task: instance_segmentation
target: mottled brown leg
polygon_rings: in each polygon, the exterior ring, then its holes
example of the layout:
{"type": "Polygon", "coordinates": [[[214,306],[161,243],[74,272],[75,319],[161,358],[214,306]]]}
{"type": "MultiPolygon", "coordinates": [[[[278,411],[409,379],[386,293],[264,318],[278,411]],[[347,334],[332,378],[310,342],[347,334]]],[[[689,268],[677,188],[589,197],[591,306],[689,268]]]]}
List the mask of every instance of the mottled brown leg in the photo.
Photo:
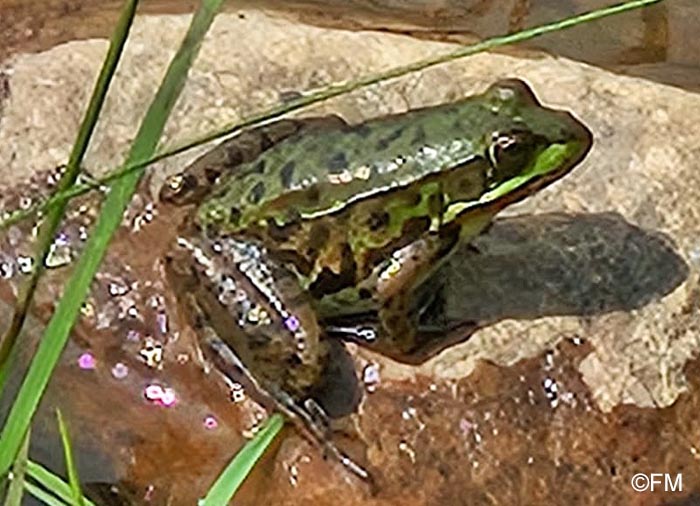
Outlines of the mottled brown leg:
{"type": "Polygon", "coordinates": [[[253,397],[287,416],[304,435],[321,448],[325,456],[341,463],[354,474],[365,480],[369,479],[368,473],[339,450],[330,439],[328,420],[321,407],[308,396],[323,372],[327,355],[327,341],[322,340],[314,311],[306,294],[299,286],[295,276],[282,265],[277,264],[256,244],[228,237],[222,237],[212,242],[192,239],[180,241],[180,247],[167,258],[166,269],[168,277],[180,296],[181,304],[201,341],[202,351],[223,375],[248,387],[253,397]]]}

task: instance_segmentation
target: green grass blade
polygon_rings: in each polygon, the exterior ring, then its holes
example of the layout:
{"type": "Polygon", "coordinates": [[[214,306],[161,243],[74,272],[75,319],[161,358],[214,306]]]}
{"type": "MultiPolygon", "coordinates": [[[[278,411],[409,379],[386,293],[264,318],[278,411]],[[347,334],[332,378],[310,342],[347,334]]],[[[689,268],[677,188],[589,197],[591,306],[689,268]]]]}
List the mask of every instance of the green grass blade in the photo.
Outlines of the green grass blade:
{"type": "Polygon", "coordinates": [[[5,506],[21,506],[23,494],[25,484],[25,480],[27,465],[29,444],[30,440],[30,432],[28,430],[13,466],[12,479],[9,486],[5,502],[4,503],[5,506]]]}
{"type": "MultiPolygon", "coordinates": [[[[58,184],[54,193],[64,192],[74,184],[80,172],[80,166],[95,127],[111,81],[124,47],[136,10],[137,0],[126,0],[111,39],[109,48],[94,88],[89,104],[79,128],[76,140],[71,151],[66,169],[58,184]]],[[[61,220],[64,214],[67,201],[63,200],[49,210],[39,230],[33,260],[33,269],[29,277],[24,280],[19,290],[12,320],[4,337],[0,342],[0,392],[2,392],[7,374],[4,369],[8,366],[8,359],[26,318],[30,303],[61,220]]]]}
{"type": "MultiPolygon", "coordinates": [[[[42,466],[30,460],[27,464],[27,474],[30,478],[38,483],[45,489],[50,491],[58,498],[64,503],[70,503],[72,496],[71,487],[65,481],[42,466]]],[[[95,506],[95,504],[86,497],[84,495],[82,499],[85,506],[95,506]]]]}
{"type": "Polygon", "coordinates": [[[334,84],[281,105],[276,106],[193,140],[162,151],[156,155],[127,163],[124,167],[110,172],[107,176],[93,184],[78,185],[63,193],[54,195],[23,210],[17,210],[0,221],[0,230],[18,222],[40,211],[44,211],[63,201],[85,193],[100,186],[121,178],[171,156],[177,155],[208,142],[237,133],[246,128],[266,122],[316,103],[365,87],[441,64],[507,45],[521,42],[578,25],[658,3],[664,0],[635,0],[589,12],[504,36],[494,37],[475,44],[460,47],[454,51],[351,81],[340,84],[334,84]]]}
{"type": "Polygon", "coordinates": [[[285,419],[279,414],[274,414],[268,420],[264,427],[257,433],[255,438],[248,442],[236,455],[216,480],[205,497],[199,501],[199,506],[222,506],[228,503],[267,448],[282,428],[285,419]]]}
{"type": "MultiPolygon", "coordinates": [[[[21,346],[12,346],[6,363],[4,366],[0,367],[0,385],[4,385],[11,373],[13,373],[13,366],[17,367],[19,371],[19,364],[21,363],[19,359],[20,353],[23,350],[20,350],[21,346]]],[[[1,495],[2,487],[1,485],[3,476],[0,474],[0,497],[1,495]]],[[[2,393],[2,389],[0,387],[0,393],[2,393]]]]}
{"type": "MultiPolygon", "coordinates": [[[[140,177],[140,173],[133,173],[112,183],[97,222],[82,254],[74,267],[72,275],[49,323],[0,435],[0,476],[7,473],[38,404],[87,294],[92,280],[100,264],[112,235],[119,225],[140,177]]],[[[202,40],[223,0],[204,0],[194,16],[185,38],[169,66],[165,76],[146,114],[127,159],[127,163],[149,158],[154,152],[167,118],[185,82],[190,65],[197,53],[202,40]]]]}
{"type": "Polygon", "coordinates": [[[83,497],[78,476],[77,468],[75,464],[74,456],[67,426],[59,408],[56,412],[63,447],[71,494],[71,499],[70,504],[73,506],[84,506],[83,497]]]}
{"type": "Polygon", "coordinates": [[[42,503],[48,506],[67,506],[67,504],[39,487],[31,483],[27,482],[25,485],[26,491],[37,499],[42,503]]]}

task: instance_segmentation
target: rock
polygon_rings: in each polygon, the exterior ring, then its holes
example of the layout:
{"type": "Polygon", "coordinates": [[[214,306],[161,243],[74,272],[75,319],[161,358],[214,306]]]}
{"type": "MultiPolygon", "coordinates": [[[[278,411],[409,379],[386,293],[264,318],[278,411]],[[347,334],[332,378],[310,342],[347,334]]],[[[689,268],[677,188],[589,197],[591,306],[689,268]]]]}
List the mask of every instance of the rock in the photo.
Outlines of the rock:
{"type": "MultiPolygon", "coordinates": [[[[639,504],[628,483],[635,472],[684,472],[685,491],[700,484],[694,463],[699,372],[693,359],[699,349],[700,177],[696,162],[700,149],[700,96],[555,57],[524,59],[490,53],[471,57],[370,87],[318,104],[303,115],[339,114],[351,122],[450,100],[477,92],[498,78],[516,76],[529,82],[545,105],[570,110],[594,131],[595,145],[586,162],[566,178],[506,213],[510,217],[498,223],[450,268],[473,283],[484,283],[484,265],[508,266],[519,283],[513,293],[528,295],[525,271],[532,269],[542,305],[513,297],[504,308],[468,306],[487,327],[416,368],[399,364],[352,346],[358,370],[373,366],[375,393],[367,393],[354,423],[363,445],[352,445],[378,477],[379,495],[370,499],[362,485],[348,483],[341,470],[323,463],[316,451],[292,434],[261,466],[244,489],[240,504],[300,504],[313,498],[315,504],[450,504],[467,503],[639,504]],[[676,435],[669,443],[656,440],[660,433],[676,435]],[[568,281],[553,288],[547,279],[568,281]],[[534,221],[517,216],[535,213],[534,221]]],[[[164,145],[187,141],[270,106],[295,93],[354,78],[451,50],[450,45],[383,33],[341,31],[298,25],[251,10],[243,15],[219,15],[166,129],[164,145]]],[[[163,377],[181,393],[187,405],[161,423],[155,411],[145,412],[140,389],[156,372],[137,361],[138,349],[105,320],[101,332],[91,335],[89,317],[77,333],[58,377],[67,385],[76,381],[75,360],[84,346],[93,347],[105,366],[99,384],[116,392],[130,418],[109,431],[111,405],[88,388],[80,391],[87,402],[68,401],[86,433],[105,431],[92,437],[117,463],[109,476],[142,500],[151,485],[150,504],[186,504],[200,496],[240,441],[224,452],[199,425],[208,410],[232,409],[220,385],[191,367],[176,371],[177,356],[194,357],[191,345],[165,352],[163,377]],[[121,384],[110,372],[117,362],[139,373],[121,384]],[[192,450],[205,440],[207,452],[192,450]]],[[[14,56],[0,100],[0,157],[8,186],[65,162],[108,43],[92,40],[65,44],[39,54],[14,56]]],[[[180,16],[139,17],[84,166],[97,175],[118,167],[188,21],[180,16]]],[[[146,226],[140,233],[159,240],[133,245],[126,232],[117,239],[111,261],[129,264],[128,252],[138,253],[133,272],[150,272],[150,290],[159,289],[154,252],[164,250],[167,237],[146,226]]],[[[157,164],[149,178],[153,187],[201,152],[204,147],[157,164]]],[[[255,424],[243,415],[219,419],[228,434],[255,424]]],[[[109,315],[128,315],[129,308],[111,304],[109,315]]],[[[113,280],[108,261],[99,283],[113,280]]],[[[144,315],[139,324],[145,329],[158,323],[144,315]]],[[[108,314],[97,303],[95,317],[108,314]]],[[[120,275],[135,276],[127,266],[120,275]]]]}

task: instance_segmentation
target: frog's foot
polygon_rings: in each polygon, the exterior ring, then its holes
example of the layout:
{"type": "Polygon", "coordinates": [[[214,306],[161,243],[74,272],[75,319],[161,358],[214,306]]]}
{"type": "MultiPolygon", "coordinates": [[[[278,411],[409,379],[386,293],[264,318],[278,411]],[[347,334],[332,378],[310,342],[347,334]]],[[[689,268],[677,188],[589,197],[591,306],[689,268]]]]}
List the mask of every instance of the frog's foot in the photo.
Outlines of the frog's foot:
{"type": "Polygon", "coordinates": [[[371,490],[375,490],[374,482],[369,472],[362,466],[339,449],[332,440],[332,436],[328,419],[322,408],[311,398],[307,399],[302,407],[290,396],[282,391],[270,392],[278,411],[284,414],[295,426],[300,433],[318,447],[322,452],[324,458],[339,463],[352,474],[368,484],[371,490]],[[310,411],[309,406],[313,406],[310,411]]]}
{"type": "Polygon", "coordinates": [[[321,449],[324,459],[329,459],[342,465],[347,471],[369,484],[371,491],[375,490],[374,483],[368,471],[345,454],[333,443],[330,422],[323,408],[314,400],[308,397],[301,407],[290,394],[273,387],[266,389],[251,375],[235,354],[224,342],[211,331],[206,339],[210,352],[214,352],[213,359],[218,369],[227,380],[244,384],[248,389],[252,389],[252,397],[271,408],[283,414],[300,432],[307,439],[321,449]]]}
{"type": "Polygon", "coordinates": [[[331,440],[330,422],[323,408],[313,399],[309,398],[301,405],[295,401],[291,395],[275,387],[266,388],[258,382],[227,344],[217,336],[211,327],[205,326],[198,329],[203,343],[206,356],[212,362],[227,381],[242,384],[251,395],[255,399],[268,407],[281,413],[297,428],[304,437],[320,448],[325,458],[339,463],[352,474],[370,485],[374,491],[374,484],[369,472],[341,451],[331,440]]]}
{"type": "Polygon", "coordinates": [[[352,325],[348,324],[344,325],[335,325],[331,324],[326,326],[326,331],[336,337],[363,345],[370,345],[375,342],[379,334],[378,325],[376,324],[364,324],[352,325]]]}
{"type": "MultiPolygon", "coordinates": [[[[374,492],[376,488],[372,475],[361,465],[355,461],[339,449],[329,437],[324,437],[320,438],[312,436],[312,440],[322,451],[324,459],[330,460],[340,464],[350,473],[369,485],[371,491],[374,492]]],[[[301,420],[305,428],[309,428],[310,418],[301,420]]],[[[295,418],[291,418],[293,422],[295,418]]]]}
{"type": "MultiPolygon", "coordinates": [[[[332,338],[356,343],[361,346],[371,349],[399,362],[414,365],[419,365],[447,348],[465,341],[477,330],[483,325],[471,320],[457,321],[433,321],[427,322],[410,320],[412,315],[408,314],[403,317],[409,323],[400,330],[395,328],[382,326],[374,318],[370,321],[358,317],[354,322],[350,321],[337,322],[326,326],[326,330],[332,338]],[[392,336],[391,332],[402,332],[399,339],[392,336]]],[[[433,320],[440,320],[433,315],[433,320]]]]}

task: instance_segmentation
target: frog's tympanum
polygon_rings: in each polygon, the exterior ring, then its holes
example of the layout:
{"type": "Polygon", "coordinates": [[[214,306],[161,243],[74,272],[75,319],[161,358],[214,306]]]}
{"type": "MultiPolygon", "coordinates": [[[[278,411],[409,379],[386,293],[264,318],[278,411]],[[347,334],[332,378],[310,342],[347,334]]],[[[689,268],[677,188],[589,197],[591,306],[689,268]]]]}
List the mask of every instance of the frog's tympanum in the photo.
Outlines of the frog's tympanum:
{"type": "Polygon", "coordinates": [[[460,244],[479,235],[498,211],[559,179],[583,159],[591,144],[591,133],[569,113],[543,107],[526,84],[514,79],[495,83],[482,94],[451,103],[349,125],[337,117],[282,120],[242,134],[218,146],[168,181],[161,191],[162,201],[193,208],[167,261],[168,274],[205,349],[225,374],[238,376],[290,418],[330,456],[338,459],[359,475],[366,473],[337,450],[327,436],[328,429],[321,407],[312,399],[312,392],[329,366],[329,342],[338,338],[351,339],[399,361],[417,363],[454,340],[460,329],[421,326],[421,314],[430,310],[436,291],[430,277],[460,244]]]}

